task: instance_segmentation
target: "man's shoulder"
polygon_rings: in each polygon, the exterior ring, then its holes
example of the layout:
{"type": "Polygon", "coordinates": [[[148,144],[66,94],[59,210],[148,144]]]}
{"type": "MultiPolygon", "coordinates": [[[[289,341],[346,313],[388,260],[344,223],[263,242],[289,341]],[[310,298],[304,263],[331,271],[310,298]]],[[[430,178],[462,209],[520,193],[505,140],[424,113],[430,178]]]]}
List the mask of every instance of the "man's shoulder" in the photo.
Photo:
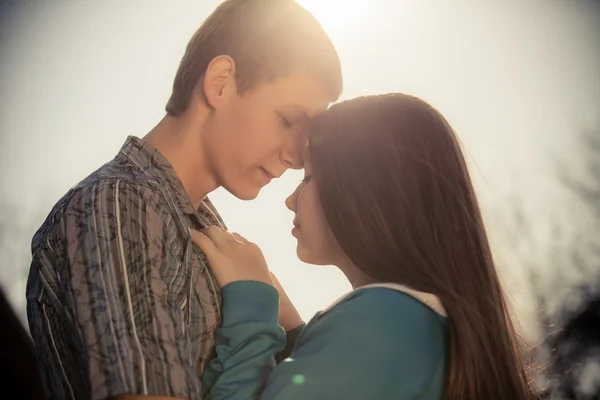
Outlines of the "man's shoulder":
{"type": "Polygon", "coordinates": [[[118,187],[124,190],[132,190],[149,195],[154,194],[160,196],[165,183],[163,179],[159,176],[145,173],[137,167],[119,157],[117,157],[102,166],[72,187],[57,203],[58,207],[68,208],[72,201],[73,197],[90,195],[94,192],[110,192],[118,187]]]}
{"type": "Polygon", "coordinates": [[[90,189],[95,188],[111,187],[117,185],[134,189],[155,191],[159,191],[162,183],[159,177],[153,175],[145,174],[136,167],[128,163],[123,163],[121,159],[115,158],[102,166],[72,187],[66,195],[83,192],[90,189]]]}
{"type": "Polygon", "coordinates": [[[129,197],[145,203],[152,202],[155,209],[164,212],[169,212],[163,193],[164,184],[157,177],[144,174],[130,167],[118,163],[113,160],[101,167],[69,189],[55,204],[42,225],[34,237],[34,248],[36,241],[44,240],[63,223],[67,215],[76,216],[91,212],[103,203],[116,201],[118,197],[129,197]]]}

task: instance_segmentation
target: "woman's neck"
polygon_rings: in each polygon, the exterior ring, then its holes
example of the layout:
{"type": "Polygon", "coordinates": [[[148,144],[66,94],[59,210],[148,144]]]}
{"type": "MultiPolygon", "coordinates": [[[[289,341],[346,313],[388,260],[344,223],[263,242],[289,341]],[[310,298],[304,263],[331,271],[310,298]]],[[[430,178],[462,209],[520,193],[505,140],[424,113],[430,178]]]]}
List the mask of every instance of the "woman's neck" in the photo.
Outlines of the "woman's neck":
{"type": "Polygon", "coordinates": [[[336,265],[339,270],[344,274],[354,289],[373,283],[377,283],[377,280],[373,278],[366,274],[353,264],[349,261],[343,262],[336,265]]]}

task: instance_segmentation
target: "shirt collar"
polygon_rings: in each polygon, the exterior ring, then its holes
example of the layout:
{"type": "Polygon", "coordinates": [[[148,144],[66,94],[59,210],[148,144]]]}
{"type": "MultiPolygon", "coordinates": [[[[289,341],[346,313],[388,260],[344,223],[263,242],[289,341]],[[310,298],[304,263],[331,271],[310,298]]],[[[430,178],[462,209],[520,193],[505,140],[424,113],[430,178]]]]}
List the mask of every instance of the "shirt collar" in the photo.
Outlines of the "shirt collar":
{"type": "Polygon", "coordinates": [[[169,161],[153,146],[147,141],[134,136],[129,136],[123,145],[119,153],[140,169],[145,175],[158,178],[166,182],[180,210],[185,214],[191,216],[204,226],[211,225],[217,223],[224,224],[208,198],[205,198],[199,210],[195,209],[185,190],[181,181],[169,161]]]}

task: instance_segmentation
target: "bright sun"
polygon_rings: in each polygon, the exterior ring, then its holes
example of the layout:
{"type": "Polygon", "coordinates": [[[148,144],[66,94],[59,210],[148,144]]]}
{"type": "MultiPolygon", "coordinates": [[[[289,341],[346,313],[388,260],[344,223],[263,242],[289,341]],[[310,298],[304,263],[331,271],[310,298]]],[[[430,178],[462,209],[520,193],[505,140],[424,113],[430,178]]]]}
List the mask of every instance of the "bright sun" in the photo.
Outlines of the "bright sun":
{"type": "Polygon", "coordinates": [[[297,0],[299,4],[303,6],[317,18],[325,30],[330,34],[340,33],[356,27],[360,22],[365,22],[373,11],[373,0],[297,0]]]}

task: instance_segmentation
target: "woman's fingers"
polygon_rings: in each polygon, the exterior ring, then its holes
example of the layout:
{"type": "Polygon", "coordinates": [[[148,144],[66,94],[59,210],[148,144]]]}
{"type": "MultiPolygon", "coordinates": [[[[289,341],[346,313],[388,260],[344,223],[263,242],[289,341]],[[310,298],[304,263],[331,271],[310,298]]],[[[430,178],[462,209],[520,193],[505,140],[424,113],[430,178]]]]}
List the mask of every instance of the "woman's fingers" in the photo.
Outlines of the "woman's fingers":
{"type": "Polygon", "coordinates": [[[232,234],[225,230],[219,227],[215,226],[210,226],[201,230],[201,232],[209,237],[213,242],[217,248],[221,248],[229,242],[235,240],[232,234]]]}
{"type": "Polygon", "coordinates": [[[199,246],[205,254],[217,281],[222,288],[231,282],[252,280],[272,284],[269,274],[268,267],[260,248],[255,244],[247,240],[241,235],[232,233],[215,226],[211,226],[199,231],[190,230],[193,242],[199,246]]]}
{"type": "Polygon", "coordinates": [[[225,252],[229,251],[230,245],[239,242],[246,244],[250,243],[239,234],[231,233],[217,226],[210,226],[199,231],[191,230],[192,234],[192,240],[199,246],[200,246],[207,256],[210,255],[206,252],[212,252],[216,251],[225,252]]]}
{"type": "Polygon", "coordinates": [[[190,230],[192,240],[196,245],[200,247],[207,257],[213,254],[216,250],[216,246],[214,242],[211,237],[201,232],[191,229],[190,230]]]}
{"type": "Polygon", "coordinates": [[[245,244],[249,244],[249,241],[239,234],[237,233],[232,233],[232,234],[236,240],[245,244]]]}

